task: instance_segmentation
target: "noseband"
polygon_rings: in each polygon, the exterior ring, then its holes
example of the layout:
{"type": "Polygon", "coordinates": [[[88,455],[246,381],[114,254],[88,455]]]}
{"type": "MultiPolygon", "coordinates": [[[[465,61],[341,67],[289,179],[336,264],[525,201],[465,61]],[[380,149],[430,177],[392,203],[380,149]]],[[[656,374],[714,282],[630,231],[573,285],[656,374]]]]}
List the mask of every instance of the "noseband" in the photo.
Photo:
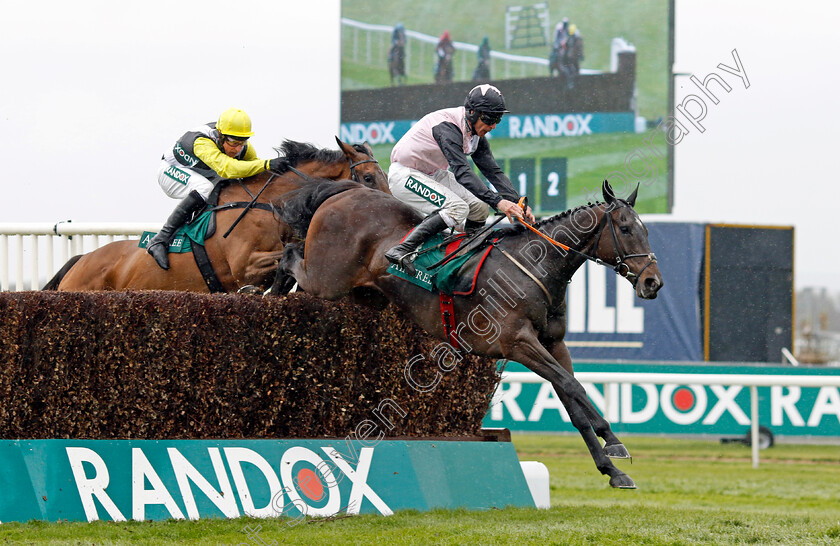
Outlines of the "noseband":
{"type": "MultiPolygon", "coordinates": [[[[613,268],[616,273],[628,279],[635,288],[638,279],[644,271],[651,265],[658,262],[654,253],[642,254],[626,254],[623,249],[618,239],[613,219],[612,220],[611,211],[605,211],[605,216],[610,229],[613,241],[616,263],[613,268]],[[631,272],[629,266],[624,262],[630,258],[644,258],[648,258],[648,262],[642,268],[638,274],[631,272]]],[[[602,223],[594,248],[596,253],[603,231],[603,225],[602,223]]],[[[608,265],[604,262],[603,265],[608,265]]]]}

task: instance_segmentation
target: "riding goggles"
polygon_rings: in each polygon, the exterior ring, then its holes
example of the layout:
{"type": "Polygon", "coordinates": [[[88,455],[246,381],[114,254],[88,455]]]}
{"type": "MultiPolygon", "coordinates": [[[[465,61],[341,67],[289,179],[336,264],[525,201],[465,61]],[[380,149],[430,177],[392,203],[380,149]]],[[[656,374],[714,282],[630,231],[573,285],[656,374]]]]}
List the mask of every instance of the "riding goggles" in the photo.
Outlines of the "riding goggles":
{"type": "Polygon", "coordinates": [[[247,138],[241,139],[243,138],[238,138],[226,135],[223,135],[223,139],[227,142],[232,146],[236,147],[241,146],[246,144],[248,139],[247,138]]]}
{"type": "Polygon", "coordinates": [[[495,125],[499,123],[502,119],[503,115],[502,113],[491,113],[485,112],[481,114],[479,119],[484,123],[488,125],[495,125]]]}

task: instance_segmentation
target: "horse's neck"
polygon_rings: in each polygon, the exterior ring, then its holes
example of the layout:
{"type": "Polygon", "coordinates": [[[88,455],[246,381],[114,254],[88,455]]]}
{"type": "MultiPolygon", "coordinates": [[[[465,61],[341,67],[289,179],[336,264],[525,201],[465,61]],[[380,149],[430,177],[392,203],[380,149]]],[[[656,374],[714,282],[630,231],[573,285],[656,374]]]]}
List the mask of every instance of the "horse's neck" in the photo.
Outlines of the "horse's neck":
{"type": "Polygon", "coordinates": [[[547,235],[556,241],[570,247],[574,251],[568,251],[557,247],[534,234],[529,237],[546,245],[546,255],[541,264],[548,272],[548,280],[559,289],[564,291],[566,286],[574,274],[584,263],[586,259],[582,254],[594,255],[594,246],[601,230],[601,221],[604,213],[602,204],[597,204],[578,208],[563,214],[557,215],[541,223],[539,228],[542,233],[547,235]]]}
{"type": "Polygon", "coordinates": [[[324,163],[316,161],[312,161],[301,164],[296,168],[303,173],[316,178],[325,178],[335,180],[349,178],[349,163],[345,159],[331,163],[324,163]]]}
{"type": "Polygon", "coordinates": [[[267,171],[243,180],[242,182],[232,181],[219,192],[218,205],[235,202],[250,201],[259,194],[258,202],[268,202],[293,189],[300,187],[299,177],[290,173],[279,175],[267,171]]]}

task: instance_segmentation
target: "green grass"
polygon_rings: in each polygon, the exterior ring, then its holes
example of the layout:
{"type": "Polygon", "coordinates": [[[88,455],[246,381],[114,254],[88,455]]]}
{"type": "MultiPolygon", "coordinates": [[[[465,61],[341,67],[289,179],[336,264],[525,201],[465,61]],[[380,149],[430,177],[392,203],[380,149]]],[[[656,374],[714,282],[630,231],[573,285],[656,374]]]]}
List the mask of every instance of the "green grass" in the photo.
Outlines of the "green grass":
{"type": "Polygon", "coordinates": [[[268,544],[387,544],[391,546],[437,544],[535,544],[673,545],[692,544],[840,544],[840,451],[837,446],[779,445],[761,452],[760,468],[752,469],[749,447],[712,441],[638,437],[624,438],[634,460],[617,462],[638,483],[638,490],[620,491],[609,488],[607,479],[598,473],[578,436],[515,434],[513,440],[521,460],[539,460],[548,466],[551,477],[551,510],[510,509],[481,512],[435,510],[431,512],[402,511],[390,517],[371,515],[315,519],[290,527],[287,520],[201,520],[193,522],[61,523],[4,523],[0,528],[0,540],[11,543],[64,544],[253,544],[242,530],[247,526],[261,525],[260,538],[268,544]]]}
{"type": "MultiPolygon", "coordinates": [[[[549,0],[551,34],[555,25],[564,15],[578,27],[584,39],[584,60],[581,68],[610,71],[610,45],[613,37],[622,37],[635,46],[637,53],[637,78],[639,114],[651,120],[666,115],[669,68],[668,63],[668,0],[648,0],[641,2],[628,2],[621,0],[549,0]]],[[[493,50],[519,55],[548,58],[549,46],[505,50],[505,6],[518,4],[502,0],[456,3],[434,0],[424,2],[421,10],[415,1],[401,0],[382,2],[371,0],[342,0],[342,16],[362,22],[392,26],[401,21],[407,29],[438,37],[445,30],[450,30],[453,40],[478,45],[486,35],[493,50]]],[[[383,34],[382,41],[372,41],[368,57],[367,43],[359,44],[361,53],[355,60],[351,57],[354,37],[352,32],[342,32],[342,89],[379,87],[389,85],[387,70],[387,53],[391,36],[383,34]]],[[[432,83],[433,45],[414,55],[409,73],[414,72],[408,84],[432,83]]],[[[456,80],[463,73],[469,79],[477,61],[474,54],[459,51],[454,58],[456,80]],[[467,64],[463,72],[458,66],[459,61],[467,64]]],[[[494,63],[491,74],[494,78],[504,78],[502,64],[494,63]]],[[[533,73],[526,76],[547,75],[547,68],[544,73],[533,73]]]]}

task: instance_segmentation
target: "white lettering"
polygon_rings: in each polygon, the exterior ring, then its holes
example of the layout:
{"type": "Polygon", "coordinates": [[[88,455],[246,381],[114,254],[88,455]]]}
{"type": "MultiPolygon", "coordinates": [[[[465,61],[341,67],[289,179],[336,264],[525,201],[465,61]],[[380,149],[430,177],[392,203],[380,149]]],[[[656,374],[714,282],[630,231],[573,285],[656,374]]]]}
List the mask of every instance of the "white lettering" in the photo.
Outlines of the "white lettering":
{"type": "Polygon", "coordinates": [[[545,382],[541,384],[539,392],[528,417],[528,421],[539,421],[542,417],[544,409],[553,409],[557,410],[564,421],[569,422],[569,417],[559,397],[557,396],[551,383],[545,382]]]}
{"type": "Polygon", "coordinates": [[[67,447],[66,450],[68,458],[87,521],[91,522],[99,519],[94,499],[95,496],[113,521],[125,521],[126,519],[118,509],[116,505],[105,491],[109,483],[109,474],[106,464],[98,454],[89,448],[75,447],[67,447]],[[83,466],[84,461],[93,466],[94,476],[88,479],[83,466]]]}
{"type": "Polygon", "coordinates": [[[627,383],[621,385],[620,397],[621,405],[621,422],[626,424],[639,423],[643,423],[653,418],[658,410],[659,400],[658,390],[654,384],[642,383],[635,385],[627,383]],[[640,411],[634,411],[632,406],[633,398],[632,391],[634,387],[639,387],[645,392],[645,405],[640,411]]]}
{"type": "Polygon", "coordinates": [[[781,426],[784,422],[784,415],[788,415],[787,416],[793,426],[803,427],[805,424],[804,420],[795,405],[800,398],[801,394],[801,388],[797,386],[789,387],[771,386],[771,426],[781,426]],[[788,390],[788,395],[783,394],[786,387],[788,390]]]}
{"type": "Polygon", "coordinates": [[[506,408],[514,421],[525,421],[525,415],[516,400],[522,389],[522,384],[517,382],[505,383],[500,382],[495,390],[491,404],[491,419],[498,421],[504,419],[504,409],[506,408]],[[508,389],[504,389],[505,385],[507,385],[508,389]]]}
{"type": "Polygon", "coordinates": [[[200,516],[190,484],[191,480],[226,517],[233,518],[240,516],[229,480],[218,448],[207,448],[221,492],[215,490],[208,480],[175,448],[171,447],[167,449],[181,494],[189,519],[198,520],[200,516]]]}
{"type": "Polygon", "coordinates": [[[145,505],[156,504],[163,504],[174,519],[186,519],[180,509],[156,472],[146,457],[141,448],[132,448],[132,519],[139,521],[145,521],[145,505]],[[145,489],[146,479],[151,484],[152,489],[145,489]]]}
{"type": "Polygon", "coordinates": [[[837,387],[822,387],[819,392],[812,411],[807,423],[809,427],[815,427],[819,426],[821,420],[824,415],[834,415],[840,424],[840,392],[837,387]]]}
{"type": "Polygon", "coordinates": [[[244,513],[249,516],[258,518],[276,516],[280,515],[271,505],[271,499],[281,492],[282,486],[273,469],[263,457],[251,449],[238,447],[227,447],[224,451],[244,513]],[[247,482],[242,469],[242,463],[248,463],[258,468],[267,481],[269,489],[269,502],[265,507],[256,508],[247,482]]]}
{"type": "Polygon", "coordinates": [[[355,470],[331,448],[320,448],[330,457],[338,468],[342,472],[351,480],[352,484],[347,510],[347,514],[358,514],[363,500],[366,496],[382,515],[393,515],[392,511],[389,507],[372,489],[366,482],[369,474],[373,453],[373,448],[366,447],[361,449],[359,462],[355,470]]]}
{"type": "Polygon", "coordinates": [[[741,408],[735,401],[737,394],[742,390],[742,386],[735,386],[727,387],[719,385],[713,385],[709,387],[718,398],[718,400],[706,417],[702,420],[703,425],[715,424],[724,412],[728,411],[739,425],[750,425],[750,420],[741,408]]]}
{"type": "Polygon", "coordinates": [[[588,312],[587,331],[591,333],[611,333],[615,332],[615,309],[606,305],[606,268],[596,264],[588,263],[587,271],[588,291],[587,289],[588,303],[587,308],[588,312]]]}

